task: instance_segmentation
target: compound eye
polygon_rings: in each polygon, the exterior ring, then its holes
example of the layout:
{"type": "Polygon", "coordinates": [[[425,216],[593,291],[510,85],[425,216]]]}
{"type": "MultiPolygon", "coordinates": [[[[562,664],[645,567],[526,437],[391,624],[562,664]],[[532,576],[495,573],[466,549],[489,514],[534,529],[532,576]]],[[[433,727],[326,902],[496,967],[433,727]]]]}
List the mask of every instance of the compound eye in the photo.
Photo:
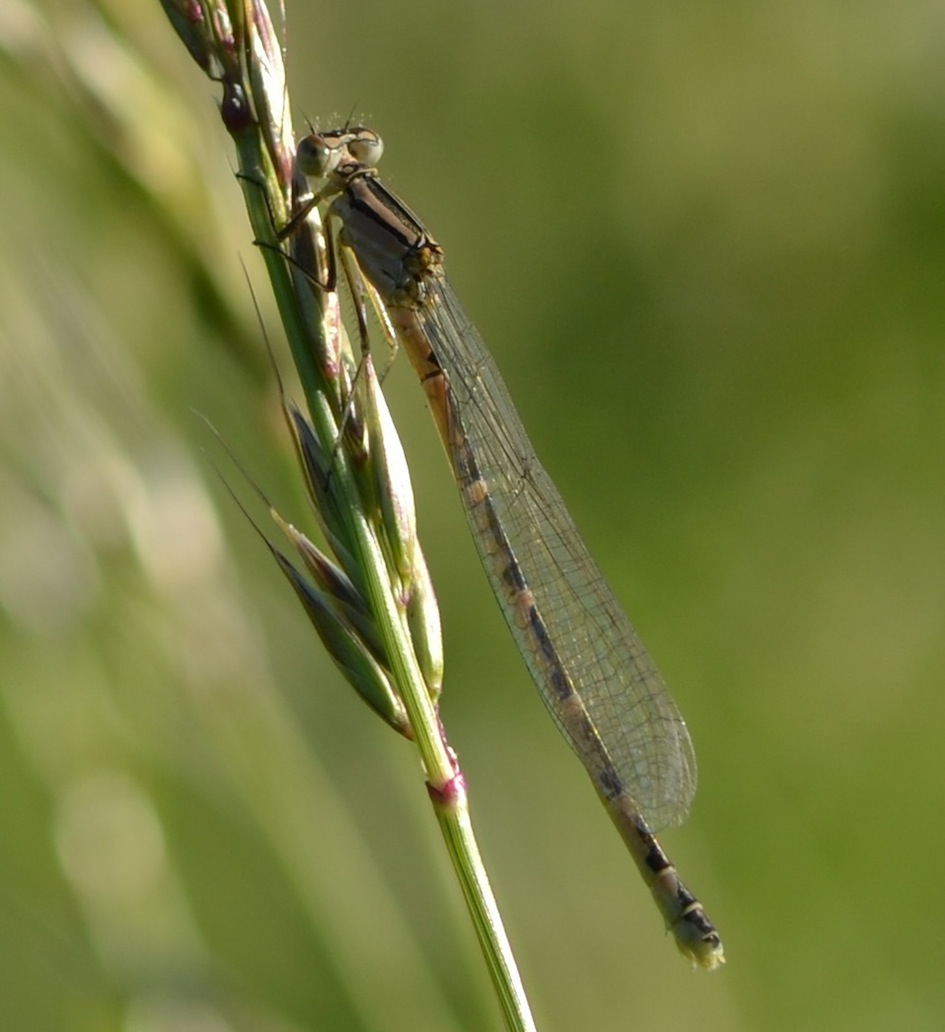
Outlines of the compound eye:
{"type": "Polygon", "coordinates": [[[296,161],[299,169],[305,176],[315,178],[323,178],[327,176],[339,166],[344,154],[344,148],[316,132],[300,140],[297,146],[296,161]]]}
{"type": "Polygon", "coordinates": [[[383,154],[383,141],[377,133],[369,129],[360,129],[355,136],[348,141],[347,146],[349,152],[354,160],[364,166],[371,168],[375,167],[383,154]]]}

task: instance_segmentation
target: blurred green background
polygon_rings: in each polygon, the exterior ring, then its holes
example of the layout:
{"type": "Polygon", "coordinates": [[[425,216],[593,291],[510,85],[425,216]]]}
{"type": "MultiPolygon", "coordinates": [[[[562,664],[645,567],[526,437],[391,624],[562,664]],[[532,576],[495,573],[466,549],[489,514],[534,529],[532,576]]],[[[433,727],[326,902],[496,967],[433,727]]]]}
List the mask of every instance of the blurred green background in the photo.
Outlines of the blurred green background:
{"type": "MultiPolygon", "coordinates": [[[[687,971],[583,774],[545,715],[485,584],[421,393],[404,361],[396,363],[387,387],[412,465],[423,538],[442,605],[448,657],[443,714],[467,775],[479,837],[541,1029],[940,1029],[945,1008],[941,888],[945,619],[945,18],[940,3],[634,5],[608,0],[535,5],[359,2],[288,4],[288,60],[295,113],[326,125],[353,114],[385,135],[384,175],[446,246],[452,280],[499,362],[533,439],[596,555],[669,680],[697,742],[702,784],[690,822],[663,841],[723,932],[730,964],[713,977],[687,971]]],[[[0,1029],[154,1032],[498,1029],[497,1010],[423,790],[415,753],[368,714],[329,663],[282,579],[215,477],[204,413],[290,518],[305,517],[242,264],[258,287],[264,320],[279,343],[211,86],[191,62],[154,0],[4,2],[0,14],[0,890],[0,1029]]]]}

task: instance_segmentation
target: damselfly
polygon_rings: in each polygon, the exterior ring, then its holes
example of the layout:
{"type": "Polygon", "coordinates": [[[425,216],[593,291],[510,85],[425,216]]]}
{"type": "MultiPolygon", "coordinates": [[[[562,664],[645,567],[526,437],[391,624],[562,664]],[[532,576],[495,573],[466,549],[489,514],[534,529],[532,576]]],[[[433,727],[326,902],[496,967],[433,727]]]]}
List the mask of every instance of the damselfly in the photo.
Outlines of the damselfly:
{"type": "Polygon", "coordinates": [[[651,891],[681,950],[693,963],[712,969],[725,962],[721,939],[697,898],[686,888],[653,832],[684,820],[696,787],[696,765],[688,730],[649,655],[588,552],[562,498],[538,460],[492,358],[444,277],[443,251],[412,212],[380,182],[375,168],[383,147],[376,133],[360,126],[307,135],[298,145],[298,169],[323,184],[281,234],[284,239],[315,204],[326,204],[328,218],[341,224],[337,236],[343,260],[351,260],[379,301],[378,311],[406,350],[426,392],[459,487],[468,521],[488,578],[534,680],[559,729],[580,758],[651,891]]]}

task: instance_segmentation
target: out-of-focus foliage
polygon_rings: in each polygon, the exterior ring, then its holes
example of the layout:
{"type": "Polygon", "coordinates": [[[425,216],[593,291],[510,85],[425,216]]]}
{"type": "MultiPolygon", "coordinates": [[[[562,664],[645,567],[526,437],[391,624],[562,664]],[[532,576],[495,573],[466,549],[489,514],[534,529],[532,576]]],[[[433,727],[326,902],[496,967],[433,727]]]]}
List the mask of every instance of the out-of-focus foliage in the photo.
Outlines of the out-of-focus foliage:
{"type": "MultiPolygon", "coordinates": [[[[413,469],[422,536],[442,605],[448,654],[443,710],[470,781],[474,818],[542,1029],[702,1028],[935,1029],[945,1004],[938,963],[944,896],[935,890],[945,658],[945,348],[945,19],[935,3],[806,6],[428,3],[289,4],[288,58],[295,110],[325,124],[355,114],[385,135],[384,174],[445,246],[453,282],[500,363],[536,444],[691,721],[703,779],[691,822],[665,842],[725,935],[729,967],[711,978],[685,970],[590,789],[542,710],[481,576],[419,389],[398,361],[387,380],[413,469]]],[[[267,556],[215,480],[212,438],[191,410],[204,412],[288,516],[305,518],[241,264],[259,276],[213,95],[153,2],[4,2],[0,19],[0,695],[0,1029],[495,1029],[498,1017],[409,751],[364,712],[330,665],[267,556]]]]}

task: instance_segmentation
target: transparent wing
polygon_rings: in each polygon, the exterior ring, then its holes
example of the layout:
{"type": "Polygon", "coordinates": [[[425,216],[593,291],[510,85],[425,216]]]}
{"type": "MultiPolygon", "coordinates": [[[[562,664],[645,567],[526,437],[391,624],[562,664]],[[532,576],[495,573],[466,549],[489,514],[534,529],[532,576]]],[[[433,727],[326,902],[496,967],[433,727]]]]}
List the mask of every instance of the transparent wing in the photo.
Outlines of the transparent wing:
{"type": "MultiPolygon", "coordinates": [[[[654,831],[686,818],[696,787],[696,764],[688,730],[649,655],[589,553],[557,489],[537,459],[499,373],[479,335],[446,282],[438,280],[416,316],[449,382],[453,422],[467,439],[510,548],[534,599],[558,658],[597,729],[618,774],[654,831]]],[[[561,732],[592,772],[593,758],[582,756],[582,744],[558,712],[533,640],[519,628],[502,570],[495,563],[495,542],[486,540],[473,513],[467,511],[482,561],[507,620],[544,699],[561,732]]]]}

